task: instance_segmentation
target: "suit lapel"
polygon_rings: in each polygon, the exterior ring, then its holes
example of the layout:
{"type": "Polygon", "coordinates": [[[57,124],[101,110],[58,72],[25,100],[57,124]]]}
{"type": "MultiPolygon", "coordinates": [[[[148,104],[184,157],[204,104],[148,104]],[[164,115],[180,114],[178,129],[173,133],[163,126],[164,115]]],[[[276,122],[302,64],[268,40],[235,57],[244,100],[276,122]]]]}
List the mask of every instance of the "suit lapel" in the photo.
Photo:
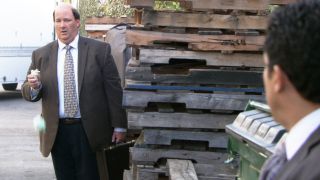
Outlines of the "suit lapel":
{"type": "Polygon", "coordinates": [[[279,177],[288,177],[291,172],[296,170],[300,165],[300,164],[296,162],[302,162],[309,154],[313,147],[320,143],[320,125],[311,135],[308,139],[302,146],[298,151],[293,157],[284,167],[280,172],[278,176],[277,176],[280,180],[281,178],[279,177]]]}
{"type": "Polygon", "coordinates": [[[85,68],[87,60],[88,48],[87,42],[86,42],[85,38],[84,38],[80,36],[79,38],[78,47],[79,47],[78,52],[78,89],[79,95],[80,97],[81,89],[85,72],[85,68]]]}
{"type": "Polygon", "coordinates": [[[51,75],[52,74],[54,75],[49,77],[51,78],[53,83],[52,84],[53,87],[52,88],[56,91],[52,91],[57,93],[53,95],[57,97],[56,99],[58,100],[58,87],[57,70],[57,64],[58,48],[58,43],[56,40],[51,49],[49,62],[49,67],[51,67],[47,69],[52,69],[51,75]]]}

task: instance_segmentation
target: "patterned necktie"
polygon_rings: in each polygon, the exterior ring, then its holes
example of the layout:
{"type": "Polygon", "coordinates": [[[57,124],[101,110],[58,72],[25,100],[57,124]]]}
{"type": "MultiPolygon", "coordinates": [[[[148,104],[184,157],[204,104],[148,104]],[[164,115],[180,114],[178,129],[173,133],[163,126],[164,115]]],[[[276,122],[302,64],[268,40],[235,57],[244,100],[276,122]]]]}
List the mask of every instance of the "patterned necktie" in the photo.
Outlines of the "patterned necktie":
{"type": "Polygon", "coordinates": [[[270,156],[264,164],[261,170],[259,180],[275,180],[276,177],[278,173],[286,162],[287,162],[286,151],[285,147],[285,143],[281,143],[279,147],[277,147],[273,155],[270,156]]]}
{"type": "Polygon", "coordinates": [[[70,51],[72,47],[68,45],[64,48],[66,48],[65,62],[64,69],[64,105],[65,117],[74,117],[77,111],[78,107],[77,94],[76,90],[75,77],[73,60],[72,55],[70,51]]]}

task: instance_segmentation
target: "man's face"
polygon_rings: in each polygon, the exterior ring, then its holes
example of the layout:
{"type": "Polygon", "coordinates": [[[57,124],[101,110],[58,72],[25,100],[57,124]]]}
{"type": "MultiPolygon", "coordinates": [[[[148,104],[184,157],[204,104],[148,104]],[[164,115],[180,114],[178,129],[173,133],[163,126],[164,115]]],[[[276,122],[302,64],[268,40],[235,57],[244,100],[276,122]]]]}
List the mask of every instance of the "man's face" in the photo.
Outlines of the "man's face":
{"type": "Polygon", "coordinates": [[[75,19],[72,12],[71,8],[67,7],[62,7],[55,10],[55,17],[54,22],[56,33],[57,35],[59,40],[66,44],[68,44],[73,41],[76,36],[78,33],[78,29],[80,25],[80,21],[75,19]]]}

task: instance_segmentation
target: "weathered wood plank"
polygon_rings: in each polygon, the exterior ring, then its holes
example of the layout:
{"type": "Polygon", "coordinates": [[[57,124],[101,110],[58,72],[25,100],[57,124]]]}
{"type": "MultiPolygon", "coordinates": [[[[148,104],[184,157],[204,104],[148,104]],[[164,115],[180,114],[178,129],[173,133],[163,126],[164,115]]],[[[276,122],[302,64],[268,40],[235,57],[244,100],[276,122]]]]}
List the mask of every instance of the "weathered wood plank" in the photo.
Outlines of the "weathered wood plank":
{"type": "MultiPolygon", "coordinates": [[[[219,9],[226,9],[247,10],[264,10],[268,8],[268,5],[273,5],[271,4],[279,5],[283,5],[297,1],[295,0],[243,0],[172,0],[170,1],[186,2],[190,2],[191,4],[191,9],[198,10],[219,9]]],[[[131,7],[144,7],[153,8],[154,6],[154,0],[127,0],[127,4],[131,7]]],[[[167,0],[165,1],[169,1],[171,0],[167,0]]]]}
{"type": "Polygon", "coordinates": [[[262,71],[251,71],[229,70],[203,69],[189,69],[189,73],[185,74],[173,74],[178,71],[172,72],[171,70],[164,74],[159,74],[153,73],[151,67],[131,67],[127,66],[125,74],[127,80],[139,82],[162,83],[170,84],[171,83],[189,84],[190,85],[194,84],[209,85],[245,85],[261,87],[263,86],[262,77],[262,71]]]}
{"type": "Polygon", "coordinates": [[[228,115],[229,114],[200,114],[178,113],[164,113],[152,112],[138,113],[128,111],[128,129],[140,129],[149,127],[170,128],[179,128],[202,129],[210,129],[214,130],[219,129],[224,129],[227,124],[231,124],[235,119],[236,115],[232,114],[228,115]]]}
{"type": "Polygon", "coordinates": [[[262,59],[262,54],[252,53],[241,53],[223,54],[219,52],[207,52],[175,50],[148,49],[144,48],[140,48],[140,54],[138,58],[141,64],[169,64],[170,60],[173,61],[177,59],[185,60],[187,63],[189,59],[190,60],[195,60],[206,61],[206,66],[232,66],[253,67],[263,67],[264,65],[262,59]]]}
{"type": "MultiPolygon", "coordinates": [[[[200,180],[232,180],[236,179],[237,175],[237,168],[235,168],[230,164],[223,163],[219,164],[203,164],[195,163],[193,165],[196,172],[197,176],[200,180]]],[[[161,164],[159,168],[149,166],[132,164],[132,169],[136,169],[134,175],[129,171],[127,170],[126,169],[124,174],[128,173],[131,177],[126,177],[128,178],[123,180],[158,180],[159,177],[166,177],[169,173],[168,174],[168,169],[161,166],[161,164]]]]}
{"type": "Polygon", "coordinates": [[[132,164],[132,168],[135,169],[135,173],[136,172],[134,176],[135,178],[135,180],[158,180],[164,177],[164,176],[167,177],[168,175],[167,168],[163,165],[157,165],[157,167],[155,167],[148,165],[132,164]]]}
{"type": "Polygon", "coordinates": [[[208,142],[208,147],[211,148],[227,148],[228,137],[226,133],[222,132],[208,132],[180,130],[175,130],[153,129],[144,129],[144,144],[148,144],[167,145],[171,145],[172,141],[175,140],[182,140],[197,141],[208,142]]]}
{"type": "Polygon", "coordinates": [[[130,150],[133,164],[137,164],[154,165],[157,161],[163,158],[164,159],[183,159],[192,160],[197,163],[206,164],[213,164],[217,165],[225,163],[224,162],[227,158],[228,154],[219,152],[203,151],[178,150],[162,149],[138,148],[140,147],[131,147],[130,150]]]}
{"type": "Polygon", "coordinates": [[[213,43],[191,43],[188,45],[188,49],[191,49],[197,51],[261,51],[262,53],[263,47],[262,45],[239,44],[235,44],[213,43]]]}
{"type": "Polygon", "coordinates": [[[156,171],[153,167],[152,169],[148,168],[144,168],[138,167],[137,168],[136,180],[158,180],[159,178],[159,171],[156,171]]]}
{"type": "Polygon", "coordinates": [[[87,31],[88,36],[86,37],[96,39],[103,41],[105,41],[105,39],[107,31],[87,31]]]}
{"type": "Polygon", "coordinates": [[[154,0],[124,0],[126,1],[125,4],[130,6],[132,8],[153,8],[154,6],[154,0]]]}
{"type": "Polygon", "coordinates": [[[167,161],[167,165],[169,173],[169,176],[170,180],[192,180],[198,180],[196,172],[192,162],[189,160],[168,159],[167,161]]]}
{"type": "Polygon", "coordinates": [[[143,107],[143,108],[147,107],[149,102],[165,102],[180,103],[184,103],[187,109],[206,109],[229,110],[234,110],[243,111],[245,108],[249,100],[252,100],[261,102],[265,102],[264,95],[245,95],[217,94],[195,93],[173,92],[161,92],[135,91],[124,90],[123,106],[128,108],[133,107],[143,107]]]}
{"type": "Polygon", "coordinates": [[[106,32],[115,26],[116,25],[101,24],[86,24],[85,26],[85,30],[88,31],[104,31],[106,32]]]}
{"type": "Polygon", "coordinates": [[[297,0],[270,0],[270,4],[279,5],[285,5],[290,3],[297,2],[297,0]]]}
{"type": "Polygon", "coordinates": [[[155,41],[159,47],[159,43],[164,42],[168,43],[169,42],[192,43],[219,43],[223,44],[224,43],[228,44],[233,43],[237,44],[238,43],[250,45],[262,46],[265,40],[265,36],[252,36],[230,35],[209,35],[187,34],[167,33],[151,31],[131,30],[126,30],[126,42],[128,45],[139,46],[153,46],[155,41]]]}
{"type": "Polygon", "coordinates": [[[222,176],[198,176],[198,179],[201,180],[234,180],[238,178],[238,176],[229,176],[226,175],[222,176]]]}
{"type": "Polygon", "coordinates": [[[181,27],[198,28],[205,28],[228,29],[248,29],[265,30],[267,25],[268,16],[239,15],[222,15],[218,14],[198,13],[174,12],[169,12],[171,13],[166,12],[154,11],[144,11],[142,19],[142,24],[146,25],[163,26],[181,27]]]}
{"type": "Polygon", "coordinates": [[[269,1],[271,0],[250,0],[252,1],[244,0],[193,0],[192,3],[192,9],[197,10],[217,9],[227,9],[246,10],[265,10],[269,4],[269,1]]]}
{"type": "Polygon", "coordinates": [[[87,17],[85,23],[86,24],[113,24],[117,25],[115,24],[126,23],[133,24],[135,23],[135,19],[132,17],[110,17],[104,16],[102,17],[87,17]]]}
{"type": "Polygon", "coordinates": [[[297,1],[295,0],[189,0],[192,1],[192,9],[194,10],[198,10],[219,9],[225,9],[244,10],[266,10],[268,7],[268,5],[283,5],[297,1]]]}
{"type": "Polygon", "coordinates": [[[124,170],[123,176],[123,180],[133,180],[133,177],[131,176],[133,176],[130,170],[124,170]]]}
{"type": "Polygon", "coordinates": [[[233,164],[230,164],[224,163],[217,166],[210,164],[204,164],[196,163],[194,165],[197,175],[199,179],[202,179],[207,176],[208,180],[235,180],[237,176],[237,172],[238,168],[234,167],[233,168],[233,164]]]}

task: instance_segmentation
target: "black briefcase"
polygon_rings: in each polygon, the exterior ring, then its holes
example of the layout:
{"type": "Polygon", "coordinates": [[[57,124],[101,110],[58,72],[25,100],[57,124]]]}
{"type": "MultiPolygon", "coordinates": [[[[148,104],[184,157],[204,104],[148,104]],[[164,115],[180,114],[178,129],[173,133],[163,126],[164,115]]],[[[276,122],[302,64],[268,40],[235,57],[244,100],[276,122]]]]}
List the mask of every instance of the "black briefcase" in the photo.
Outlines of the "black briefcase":
{"type": "Polygon", "coordinates": [[[129,170],[129,147],[133,146],[134,142],[134,139],[133,141],[125,142],[127,143],[114,144],[105,149],[106,161],[108,170],[109,180],[122,180],[123,178],[123,173],[125,169],[129,170]]]}

